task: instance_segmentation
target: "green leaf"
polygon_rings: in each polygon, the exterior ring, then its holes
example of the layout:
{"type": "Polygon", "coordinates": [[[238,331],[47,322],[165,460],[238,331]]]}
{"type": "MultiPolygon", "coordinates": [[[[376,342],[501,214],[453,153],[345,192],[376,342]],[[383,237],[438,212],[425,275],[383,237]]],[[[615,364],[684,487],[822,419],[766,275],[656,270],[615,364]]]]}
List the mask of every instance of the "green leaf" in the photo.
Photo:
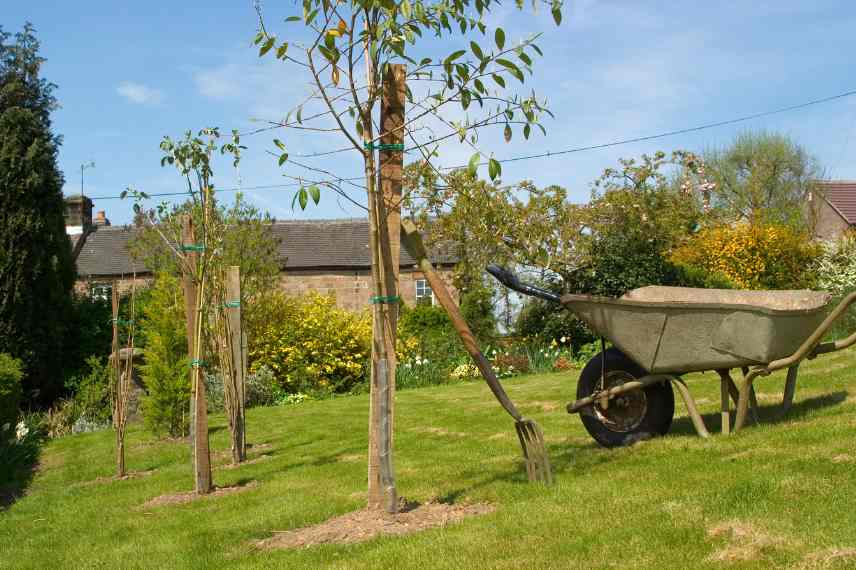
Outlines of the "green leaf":
{"type": "Polygon", "coordinates": [[[488,165],[489,175],[492,181],[498,178],[501,174],[501,165],[496,159],[490,158],[488,165]]]}
{"type": "Polygon", "coordinates": [[[497,74],[492,74],[492,79],[499,85],[504,88],[506,86],[504,78],[497,74]]]}
{"type": "Polygon", "coordinates": [[[494,36],[495,42],[499,50],[503,50],[505,43],[505,33],[503,29],[498,27],[496,28],[494,36]]]}
{"type": "Polygon", "coordinates": [[[308,194],[305,188],[301,187],[299,191],[298,198],[299,204],[302,210],[306,210],[305,209],[308,203],[308,194]]]}
{"type": "Polygon", "coordinates": [[[287,161],[288,157],[288,153],[285,153],[281,154],[278,160],[278,165],[281,166],[287,161]]]}
{"type": "Polygon", "coordinates": [[[467,90],[461,90],[461,104],[463,109],[466,110],[469,106],[471,102],[471,93],[467,90]]]}
{"type": "Polygon", "coordinates": [[[532,61],[531,59],[526,53],[521,50],[518,54],[518,56],[526,65],[530,66],[532,65],[532,61]]]}
{"type": "Polygon", "coordinates": [[[516,77],[521,83],[524,82],[524,77],[522,71],[512,62],[508,60],[501,58],[496,59],[496,63],[508,69],[510,73],[516,77]]]}
{"type": "Polygon", "coordinates": [[[285,22],[292,22],[299,21],[302,19],[298,16],[290,16],[285,19],[285,22]]]}
{"type": "Polygon", "coordinates": [[[530,135],[531,129],[529,124],[526,124],[523,130],[524,138],[528,140],[528,139],[530,135]]]}
{"type": "Polygon", "coordinates": [[[276,56],[278,59],[282,59],[286,56],[289,44],[287,43],[289,42],[285,42],[277,49],[276,56]]]}
{"type": "Polygon", "coordinates": [[[468,165],[468,170],[471,175],[476,176],[478,167],[480,162],[480,157],[481,159],[480,153],[476,152],[470,159],[468,165]]]}
{"type": "Polygon", "coordinates": [[[259,44],[263,41],[265,37],[264,32],[260,31],[259,31],[254,38],[253,42],[254,46],[259,44]]]}
{"type": "Polygon", "coordinates": [[[275,45],[275,37],[269,37],[267,41],[263,44],[259,51],[258,57],[262,57],[275,45]]]}
{"type": "Polygon", "coordinates": [[[406,19],[410,20],[411,10],[411,5],[409,0],[402,0],[400,7],[402,14],[406,19]]]}
{"type": "Polygon", "coordinates": [[[120,199],[125,199],[127,196],[129,191],[125,190],[120,193],[120,199]]]}
{"type": "Polygon", "coordinates": [[[562,19],[561,8],[562,4],[561,1],[555,0],[552,5],[551,11],[555,22],[557,26],[561,24],[562,19]]]}
{"type": "Polygon", "coordinates": [[[504,138],[506,143],[511,141],[512,137],[512,130],[509,124],[507,122],[504,129],[504,138]]]}
{"type": "Polygon", "coordinates": [[[476,42],[472,41],[471,40],[470,45],[471,50],[476,57],[480,60],[484,60],[484,55],[481,48],[480,47],[476,42]]]}
{"type": "Polygon", "coordinates": [[[450,64],[455,60],[462,56],[466,53],[466,50],[458,50],[449,55],[444,61],[444,65],[448,65],[450,64]]]}
{"type": "Polygon", "coordinates": [[[273,143],[281,150],[285,152],[286,148],[283,142],[279,139],[273,139],[273,143]]]}
{"type": "Polygon", "coordinates": [[[309,194],[313,201],[316,205],[320,202],[320,189],[315,185],[311,185],[308,190],[309,194]]]}

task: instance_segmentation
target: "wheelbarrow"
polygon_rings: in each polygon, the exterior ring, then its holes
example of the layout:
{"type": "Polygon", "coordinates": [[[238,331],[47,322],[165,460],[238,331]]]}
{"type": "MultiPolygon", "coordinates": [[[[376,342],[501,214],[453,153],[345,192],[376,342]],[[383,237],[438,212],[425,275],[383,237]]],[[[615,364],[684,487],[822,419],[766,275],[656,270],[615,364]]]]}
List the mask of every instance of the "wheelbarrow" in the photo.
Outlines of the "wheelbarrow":
{"type": "Polygon", "coordinates": [[[619,298],[574,294],[558,295],[522,282],[514,273],[492,264],[486,270],[511,290],[559,304],[574,313],[599,336],[613,344],[593,357],[583,368],[577,386],[577,400],[567,405],[568,413],[579,413],[585,429],[600,444],[609,448],[668,433],[674,414],[674,386],[682,397],[696,432],[702,437],[710,437],[694,399],[681,376],[685,373],[716,370],[721,384],[722,433],[739,432],[750,413],[757,422],[757,405],[753,384],[757,378],[787,368],[782,407],[783,415],[792,405],[800,362],[818,355],[843,349],[856,343],[856,333],[837,342],[820,342],[829,329],[856,299],[856,292],[849,294],[830,312],[830,293],[810,291],[751,291],[652,286],[631,290],[619,298]],[[737,368],[743,372],[736,384],[730,373],[737,368]],[[737,405],[732,429],[731,400],[737,405]]]}

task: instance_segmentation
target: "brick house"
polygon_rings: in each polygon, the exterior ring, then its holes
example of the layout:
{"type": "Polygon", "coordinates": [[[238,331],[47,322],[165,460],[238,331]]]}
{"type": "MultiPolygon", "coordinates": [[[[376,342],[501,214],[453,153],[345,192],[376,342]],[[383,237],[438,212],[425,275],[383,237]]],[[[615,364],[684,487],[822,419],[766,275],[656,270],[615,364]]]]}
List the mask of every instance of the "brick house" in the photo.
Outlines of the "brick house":
{"type": "MultiPolygon", "coordinates": [[[[368,307],[371,293],[371,273],[369,248],[369,228],[367,219],[336,219],[303,221],[275,221],[271,229],[279,241],[280,288],[288,294],[298,295],[313,291],[334,295],[338,306],[350,310],[360,310],[368,307]]],[[[112,226],[101,211],[92,219],[92,202],[84,196],[73,196],[66,199],[66,228],[72,242],[77,271],[76,289],[79,293],[107,297],[114,286],[122,292],[129,290],[135,273],[138,288],[151,282],[152,274],[147,268],[130,257],[128,245],[136,230],[128,226],[112,226]]],[[[419,302],[434,303],[433,293],[410,255],[402,248],[400,258],[400,294],[404,302],[411,306],[419,302]]],[[[431,259],[440,274],[451,288],[452,272],[457,261],[453,247],[432,250],[431,259]]]]}
{"type": "Polygon", "coordinates": [[[820,196],[810,196],[815,215],[815,237],[824,240],[835,240],[844,232],[850,229],[856,229],[856,181],[824,181],[819,183],[822,191],[820,196]]]}

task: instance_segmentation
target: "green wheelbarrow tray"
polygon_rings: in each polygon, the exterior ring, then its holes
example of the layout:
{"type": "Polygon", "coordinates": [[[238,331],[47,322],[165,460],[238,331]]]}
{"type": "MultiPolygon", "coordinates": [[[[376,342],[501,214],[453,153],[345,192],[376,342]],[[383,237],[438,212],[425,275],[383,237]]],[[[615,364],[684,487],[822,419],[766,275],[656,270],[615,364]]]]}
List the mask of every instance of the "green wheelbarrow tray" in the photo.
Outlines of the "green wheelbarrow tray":
{"type": "Polygon", "coordinates": [[[698,371],[735,368],[768,363],[792,354],[825,318],[831,296],[824,292],[802,291],[747,291],[651,286],[632,290],[619,299],[584,295],[564,295],[560,302],[599,335],[607,339],[648,372],[679,374],[698,371]]]}
{"type": "Polygon", "coordinates": [[[638,436],[663,435],[670,427],[675,405],[669,384],[673,385],[682,397],[698,434],[706,438],[709,434],[681,375],[692,372],[715,370],[721,379],[722,432],[731,432],[730,400],[737,403],[733,431],[742,428],[750,408],[757,421],[753,381],[777,370],[788,369],[783,401],[783,414],[791,407],[799,363],[804,359],[849,347],[856,342],[856,333],[843,340],[821,343],[823,336],[856,299],[856,292],[850,294],[830,311],[830,293],[814,291],[751,291],[652,286],[635,289],[618,298],[571,294],[561,296],[521,282],[515,274],[497,266],[490,266],[487,271],[510,289],[557,303],[571,311],[602,338],[610,341],[614,346],[591,359],[581,373],[576,400],[567,406],[569,413],[580,413],[587,430],[602,445],[625,445],[638,436]],[[729,372],[737,367],[743,374],[738,387],[729,372]]]}

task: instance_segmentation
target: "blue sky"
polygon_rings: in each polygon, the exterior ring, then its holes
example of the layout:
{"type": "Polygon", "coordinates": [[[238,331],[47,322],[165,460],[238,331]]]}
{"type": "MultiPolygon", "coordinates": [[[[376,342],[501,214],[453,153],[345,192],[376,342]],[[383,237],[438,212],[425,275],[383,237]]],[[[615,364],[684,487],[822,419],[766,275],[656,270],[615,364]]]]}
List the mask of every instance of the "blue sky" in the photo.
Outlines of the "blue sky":
{"type": "MultiPolygon", "coordinates": [[[[533,87],[548,100],[556,119],[546,119],[547,136],[502,143],[500,133],[485,133],[479,144],[498,158],[604,143],[703,124],[783,107],[856,89],[856,75],[852,56],[856,51],[856,3],[850,1],[682,2],[567,0],[563,25],[555,28],[548,13],[516,12],[509,3],[490,17],[504,26],[511,41],[542,30],[544,57],[535,61],[533,87]]],[[[27,19],[35,24],[47,62],[43,75],[58,85],[57,95],[62,107],[54,115],[54,127],[65,139],[59,155],[68,194],[80,192],[80,164],[94,159],[96,167],[85,172],[85,191],[114,223],[127,223],[131,217],[130,203],[101,197],[118,195],[128,185],[150,193],[182,191],[182,182],[175,171],[160,167],[160,138],[209,125],[245,131],[261,125],[252,119],[280,119],[308,90],[304,74],[272,59],[259,60],[251,43],[257,24],[251,0],[224,2],[48,2],[32,0],[25,2],[5,2],[0,22],[7,31],[17,31],[27,19]]],[[[765,129],[789,134],[820,160],[830,178],[856,179],[856,96],[733,126],[554,158],[516,162],[503,167],[503,181],[510,183],[529,178],[539,185],[559,184],[568,188],[574,201],[586,201],[591,181],[619,159],[657,150],[703,149],[724,145],[743,129],[765,129]]],[[[226,162],[218,163],[215,180],[218,188],[242,187],[247,198],[279,219],[355,216],[361,213],[325,193],[321,205],[303,212],[290,209],[293,188],[250,189],[290,182],[275,162],[267,153],[274,135],[267,133],[244,139],[249,148],[238,173],[226,162]]],[[[357,156],[335,155],[312,163],[346,177],[360,174],[357,156]]],[[[284,137],[292,153],[318,151],[341,145],[335,138],[284,137]]],[[[264,10],[276,33],[285,33],[282,17],[296,12],[293,2],[264,2],[264,10]]],[[[454,144],[443,151],[443,164],[464,163],[471,152],[454,144]]]]}

